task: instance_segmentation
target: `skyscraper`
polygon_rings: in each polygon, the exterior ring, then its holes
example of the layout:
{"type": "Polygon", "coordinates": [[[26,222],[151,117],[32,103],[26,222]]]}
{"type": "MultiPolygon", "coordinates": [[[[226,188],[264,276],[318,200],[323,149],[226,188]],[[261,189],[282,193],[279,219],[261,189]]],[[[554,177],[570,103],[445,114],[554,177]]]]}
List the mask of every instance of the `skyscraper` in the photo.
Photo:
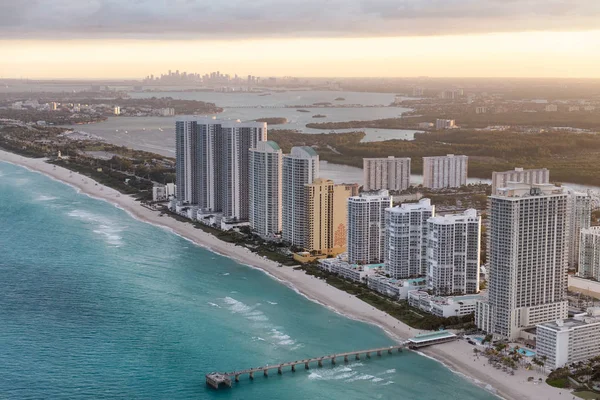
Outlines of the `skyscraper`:
{"type": "Polygon", "coordinates": [[[267,127],[265,123],[230,121],[223,121],[207,118],[194,121],[176,121],[176,139],[178,198],[179,203],[196,205],[205,212],[222,213],[224,218],[242,221],[248,220],[249,198],[249,149],[256,146],[258,142],[267,140],[267,127]]]}
{"type": "Polygon", "coordinates": [[[466,185],[468,170],[468,157],[463,155],[459,156],[450,154],[446,156],[428,157],[423,157],[423,186],[427,188],[437,189],[444,188],[454,188],[466,185]]]}
{"type": "Polygon", "coordinates": [[[207,212],[222,213],[224,218],[242,221],[248,220],[249,216],[249,149],[255,147],[258,143],[267,139],[267,127],[265,123],[242,123],[238,121],[223,121],[206,118],[197,121],[198,144],[199,180],[199,208],[207,212]]]}
{"type": "Polygon", "coordinates": [[[282,232],[283,240],[292,245],[304,248],[308,248],[308,222],[306,211],[307,210],[305,185],[313,183],[319,176],[319,157],[313,148],[306,146],[302,147],[293,147],[290,154],[283,156],[282,181],[282,232]]]}
{"type": "Polygon", "coordinates": [[[567,318],[566,292],[567,286],[567,247],[568,243],[567,228],[567,197],[562,188],[547,184],[541,185],[532,185],[520,183],[509,183],[507,188],[497,188],[497,194],[490,196],[488,258],[490,275],[489,282],[489,302],[477,304],[476,320],[479,327],[507,338],[513,339],[519,336],[520,331],[544,322],[567,318]]]}
{"type": "Polygon", "coordinates": [[[249,171],[250,175],[249,184],[249,217],[251,228],[263,238],[271,238],[275,235],[280,233],[282,228],[281,214],[282,212],[282,152],[279,146],[273,141],[266,141],[257,143],[255,148],[250,149],[250,164],[249,171]]]}
{"type": "Polygon", "coordinates": [[[568,189],[568,237],[568,264],[570,268],[577,268],[580,251],[580,243],[581,231],[590,227],[591,225],[591,216],[592,208],[591,197],[589,194],[578,192],[568,189]]]}
{"type": "Polygon", "coordinates": [[[385,213],[386,219],[386,226],[385,269],[393,278],[400,279],[426,275],[428,270],[427,257],[427,251],[428,219],[435,216],[435,208],[429,199],[422,199],[417,203],[406,203],[399,206],[387,209],[385,213]]]}
{"type": "Polygon", "coordinates": [[[259,142],[267,140],[267,130],[266,123],[252,122],[242,124],[238,122],[224,122],[221,126],[223,138],[223,148],[221,153],[222,169],[221,182],[223,193],[222,213],[225,218],[243,221],[247,221],[249,217],[249,149],[256,147],[259,142]]]}
{"type": "Polygon", "coordinates": [[[600,281],[600,226],[595,226],[582,229],[580,234],[581,238],[579,249],[579,260],[578,275],[585,278],[592,278],[600,281]]]}
{"type": "Polygon", "coordinates": [[[401,191],[406,189],[410,186],[411,158],[397,158],[390,156],[386,158],[363,158],[364,191],[371,191],[384,189],[387,190],[401,191]]]}
{"type": "Polygon", "coordinates": [[[177,190],[176,194],[177,202],[181,205],[194,205],[198,204],[199,189],[198,186],[198,176],[199,170],[197,148],[198,137],[196,129],[197,125],[195,121],[176,121],[176,172],[177,190]]]}
{"type": "Polygon", "coordinates": [[[344,185],[336,185],[330,180],[319,178],[312,183],[305,185],[306,201],[307,207],[305,211],[307,218],[307,242],[305,246],[305,250],[322,254],[335,255],[342,253],[346,250],[346,220],[347,200],[350,196],[351,192],[351,187],[344,185]]]}
{"type": "Polygon", "coordinates": [[[380,263],[384,260],[385,246],[385,210],[392,206],[392,199],[387,190],[381,190],[377,192],[364,192],[357,196],[348,198],[348,246],[348,261],[351,263],[360,263],[364,264],[373,263],[380,263]]]}
{"type": "Polygon", "coordinates": [[[459,295],[479,292],[480,254],[480,241],[481,219],[473,208],[461,214],[432,217],[427,222],[428,226],[427,247],[428,275],[428,286],[436,295],[459,295]]]}
{"type": "Polygon", "coordinates": [[[503,188],[507,186],[508,182],[518,182],[530,184],[544,184],[549,183],[550,175],[549,170],[545,168],[539,169],[531,169],[515,168],[514,170],[501,172],[492,172],[492,194],[496,194],[496,188],[503,188]]]}

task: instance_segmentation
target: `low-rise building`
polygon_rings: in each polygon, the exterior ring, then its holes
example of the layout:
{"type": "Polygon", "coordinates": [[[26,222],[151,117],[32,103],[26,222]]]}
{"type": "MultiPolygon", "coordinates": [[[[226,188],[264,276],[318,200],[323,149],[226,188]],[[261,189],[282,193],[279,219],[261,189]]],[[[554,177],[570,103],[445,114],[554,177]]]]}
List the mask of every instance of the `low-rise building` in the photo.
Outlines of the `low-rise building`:
{"type": "Polygon", "coordinates": [[[382,265],[357,265],[348,263],[345,256],[341,257],[329,258],[319,260],[319,268],[330,273],[336,274],[345,279],[356,282],[365,283],[367,282],[367,277],[383,270],[382,265]]]}
{"type": "Polygon", "coordinates": [[[156,202],[161,201],[165,201],[169,200],[175,196],[176,190],[176,184],[170,183],[166,185],[155,185],[152,192],[153,194],[153,201],[156,202]]]}
{"type": "Polygon", "coordinates": [[[482,300],[483,296],[478,294],[474,295],[455,296],[445,297],[431,295],[424,291],[408,291],[408,303],[412,306],[439,317],[447,318],[454,316],[463,316],[471,314],[475,312],[477,302],[482,300]]]}
{"type": "Polygon", "coordinates": [[[587,313],[579,315],[574,318],[549,322],[537,325],[536,336],[536,349],[538,357],[546,357],[546,366],[552,369],[559,368],[569,364],[586,360],[600,355],[600,308],[590,308],[587,313]]]}
{"type": "Polygon", "coordinates": [[[406,300],[410,291],[420,290],[426,288],[426,278],[402,279],[398,279],[390,278],[380,274],[368,275],[367,284],[369,288],[394,299],[399,300],[406,300]]]}

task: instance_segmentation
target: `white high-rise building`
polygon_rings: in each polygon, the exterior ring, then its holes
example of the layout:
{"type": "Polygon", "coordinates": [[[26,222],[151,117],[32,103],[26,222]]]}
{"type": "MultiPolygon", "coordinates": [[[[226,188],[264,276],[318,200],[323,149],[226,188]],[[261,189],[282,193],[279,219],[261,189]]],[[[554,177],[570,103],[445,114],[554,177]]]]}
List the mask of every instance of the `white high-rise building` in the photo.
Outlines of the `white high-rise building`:
{"type": "Polygon", "coordinates": [[[319,156],[312,147],[304,146],[302,147],[293,147],[290,154],[283,156],[282,181],[282,234],[283,240],[293,245],[304,248],[308,247],[308,232],[307,199],[305,185],[313,183],[319,176],[319,156]]]}
{"type": "Polygon", "coordinates": [[[176,198],[179,205],[197,205],[199,192],[198,183],[198,174],[197,133],[195,121],[176,121],[176,177],[177,187],[176,198]]]}
{"type": "Polygon", "coordinates": [[[245,124],[238,121],[224,121],[208,118],[197,120],[198,142],[199,184],[199,207],[206,212],[222,213],[224,218],[242,221],[247,221],[249,217],[249,149],[255,147],[258,143],[267,139],[267,127],[265,123],[250,122],[245,124]]]}
{"type": "Polygon", "coordinates": [[[432,217],[428,221],[427,253],[428,267],[428,287],[437,295],[455,295],[479,293],[481,219],[477,214],[477,210],[470,209],[461,214],[432,217]]]}
{"type": "Polygon", "coordinates": [[[267,124],[254,122],[244,123],[237,121],[224,121],[208,118],[191,121],[176,121],[176,138],[178,203],[183,204],[191,204],[196,205],[205,212],[222,213],[224,218],[242,221],[248,220],[249,208],[249,150],[267,138],[267,124]]]}
{"type": "Polygon", "coordinates": [[[250,176],[249,183],[250,181],[249,217],[251,228],[263,238],[272,238],[281,232],[282,226],[282,152],[279,146],[273,141],[267,141],[263,142],[259,142],[255,148],[250,149],[250,164],[249,168],[250,176]]]}
{"type": "Polygon", "coordinates": [[[410,186],[411,158],[397,158],[390,156],[386,158],[363,158],[364,187],[363,191],[386,190],[401,191],[406,189],[410,186]]]}
{"type": "Polygon", "coordinates": [[[384,259],[385,247],[385,210],[392,206],[392,199],[387,190],[381,190],[377,192],[364,192],[357,196],[348,198],[348,218],[347,216],[348,240],[347,249],[349,262],[355,264],[381,263],[384,259]]]}
{"type": "Polygon", "coordinates": [[[249,215],[249,149],[257,146],[259,142],[267,140],[267,124],[258,122],[241,123],[237,121],[224,123],[221,125],[223,140],[223,146],[220,160],[223,164],[222,167],[221,182],[223,193],[222,211],[224,218],[247,222],[249,215]]]}
{"type": "Polygon", "coordinates": [[[477,305],[476,320],[479,327],[491,333],[512,339],[517,338],[522,330],[545,322],[566,318],[567,314],[566,292],[567,288],[567,259],[568,247],[567,224],[567,196],[562,188],[547,184],[543,185],[532,185],[520,183],[509,183],[507,188],[497,188],[497,194],[490,196],[488,237],[489,287],[489,302],[477,305]]]}
{"type": "Polygon", "coordinates": [[[508,182],[517,182],[531,184],[545,184],[549,183],[550,175],[549,170],[545,168],[539,169],[531,169],[515,168],[514,170],[501,172],[492,172],[492,194],[495,194],[497,188],[503,188],[507,186],[508,182]]]}
{"type": "Polygon", "coordinates": [[[386,210],[386,226],[385,269],[394,279],[403,279],[412,277],[423,276],[427,275],[427,249],[428,219],[435,216],[435,208],[429,199],[422,199],[417,203],[407,203],[386,210]]]}
{"type": "Polygon", "coordinates": [[[536,331],[536,349],[537,357],[544,357],[546,360],[546,366],[551,369],[561,368],[563,366],[585,361],[600,355],[600,317],[600,310],[592,308],[585,314],[579,315],[572,319],[552,321],[538,325],[536,331]]]}
{"type": "Polygon", "coordinates": [[[579,257],[578,275],[585,278],[592,278],[600,281],[600,226],[594,226],[586,229],[582,229],[580,234],[579,257]]]}
{"type": "Polygon", "coordinates": [[[568,264],[570,268],[577,268],[580,251],[580,243],[581,231],[590,227],[591,225],[592,201],[590,194],[578,192],[568,189],[568,223],[569,247],[568,264]]]}
{"type": "Polygon", "coordinates": [[[450,154],[446,156],[423,157],[423,187],[434,189],[449,188],[454,188],[466,185],[468,170],[468,157],[463,155],[457,156],[450,154]]]}

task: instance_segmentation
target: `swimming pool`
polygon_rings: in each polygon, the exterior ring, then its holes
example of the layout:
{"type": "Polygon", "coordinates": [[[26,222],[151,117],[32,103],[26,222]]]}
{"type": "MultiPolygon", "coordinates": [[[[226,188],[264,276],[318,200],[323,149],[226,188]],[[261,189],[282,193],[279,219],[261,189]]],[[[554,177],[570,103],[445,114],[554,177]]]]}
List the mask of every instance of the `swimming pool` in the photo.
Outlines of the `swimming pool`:
{"type": "Polygon", "coordinates": [[[527,349],[519,348],[518,351],[521,354],[527,357],[533,357],[537,354],[536,353],[532,351],[527,349]]]}

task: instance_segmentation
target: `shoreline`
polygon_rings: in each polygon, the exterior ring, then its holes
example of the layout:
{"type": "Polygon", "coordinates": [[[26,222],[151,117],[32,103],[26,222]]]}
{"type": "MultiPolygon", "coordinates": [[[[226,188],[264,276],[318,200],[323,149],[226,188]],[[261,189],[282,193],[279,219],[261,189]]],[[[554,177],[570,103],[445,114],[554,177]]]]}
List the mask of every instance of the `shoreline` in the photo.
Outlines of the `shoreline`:
{"type": "MultiPolygon", "coordinates": [[[[160,217],[158,212],[143,207],[133,198],[96,182],[88,177],[61,167],[46,163],[46,159],[33,159],[0,150],[0,161],[7,162],[44,175],[52,179],[72,187],[80,193],[96,199],[105,201],[126,212],[135,219],[167,230],[201,247],[264,273],[306,298],[348,318],[377,326],[381,329],[394,341],[414,336],[422,331],[412,328],[382,311],[376,309],[354,296],[333,287],[321,280],[291,267],[279,267],[277,263],[262,257],[245,248],[224,242],[212,235],[196,228],[190,224],[181,222],[167,216],[160,217]]],[[[545,384],[534,384],[526,381],[528,376],[535,376],[536,380],[543,375],[531,371],[519,370],[512,376],[488,366],[481,366],[487,361],[482,357],[482,363],[473,361],[472,347],[464,340],[454,342],[425,349],[420,354],[434,359],[458,375],[462,375],[475,384],[502,398],[518,400],[555,399],[572,399],[573,395],[566,389],[557,389],[545,384]]]]}

